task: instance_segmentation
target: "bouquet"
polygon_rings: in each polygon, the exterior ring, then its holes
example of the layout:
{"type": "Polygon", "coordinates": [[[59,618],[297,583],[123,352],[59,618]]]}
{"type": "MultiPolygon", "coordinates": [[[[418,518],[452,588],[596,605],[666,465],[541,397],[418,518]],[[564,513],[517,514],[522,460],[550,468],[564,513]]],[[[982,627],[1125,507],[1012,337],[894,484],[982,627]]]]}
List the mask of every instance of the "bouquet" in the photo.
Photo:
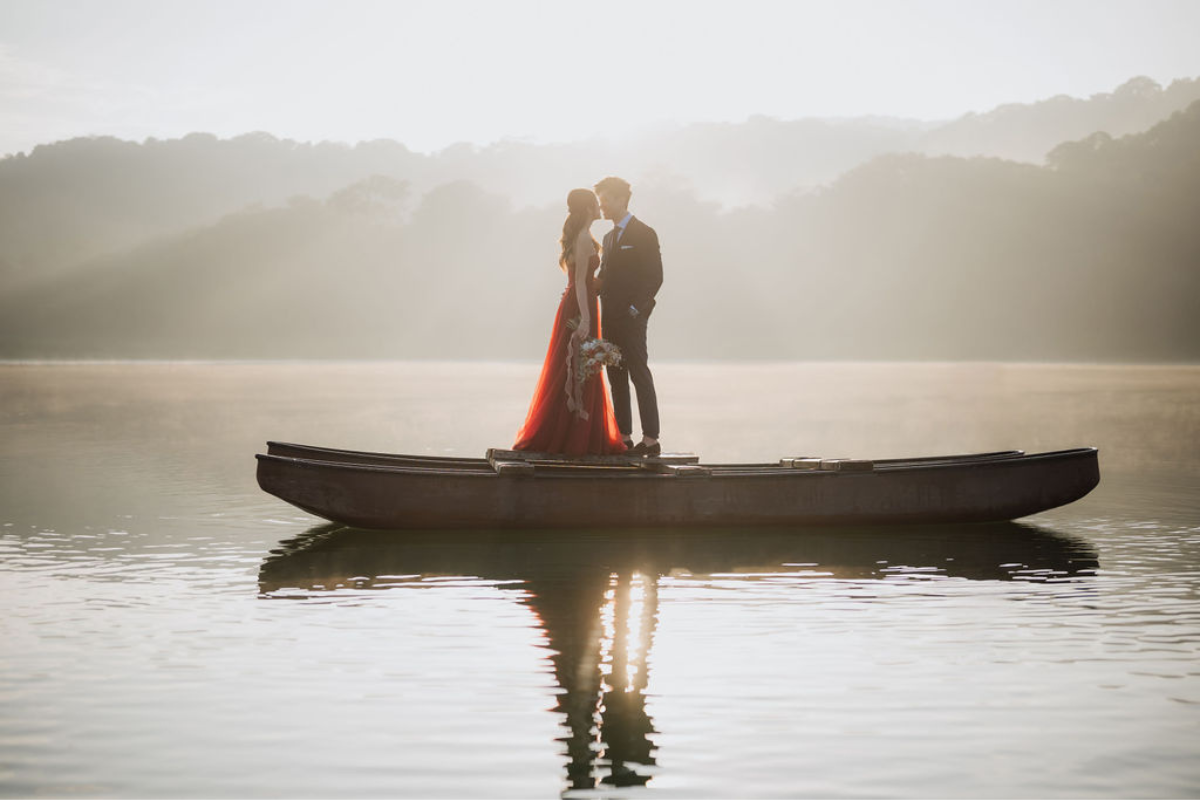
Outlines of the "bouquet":
{"type": "MultiPolygon", "coordinates": [[[[575,378],[578,383],[583,384],[590,378],[598,373],[603,366],[619,366],[622,360],[620,348],[611,342],[595,338],[588,338],[580,345],[578,354],[577,367],[575,371],[575,378]]],[[[568,329],[577,330],[581,321],[580,316],[567,322],[568,329]]]]}
{"type": "MultiPolygon", "coordinates": [[[[589,415],[583,404],[583,390],[587,381],[598,373],[602,367],[620,365],[622,358],[620,349],[614,344],[598,338],[587,338],[576,347],[572,336],[572,343],[568,346],[567,361],[567,372],[565,387],[567,407],[579,418],[585,420],[589,419],[589,415]]],[[[579,329],[581,318],[577,318],[567,321],[567,327],[574,331],[579,329]]]]}
{"type": "Polygon", "coordinates": [[[576,378],[582,384],[599,372],[602,367],[609,366],[619,366],[622,360],[621,350],[615,344],[601,339],[589,338],[580,345],[579,352],[579,363],[576,378]]]}

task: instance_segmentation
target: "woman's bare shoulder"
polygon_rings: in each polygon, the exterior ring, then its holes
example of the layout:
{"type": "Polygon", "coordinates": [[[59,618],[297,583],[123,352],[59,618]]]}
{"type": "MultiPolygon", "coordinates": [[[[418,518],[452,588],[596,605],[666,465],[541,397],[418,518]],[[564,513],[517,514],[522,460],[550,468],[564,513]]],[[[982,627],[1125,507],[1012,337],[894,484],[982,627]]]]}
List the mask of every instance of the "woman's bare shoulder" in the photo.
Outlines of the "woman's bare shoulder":
{"type": "Polygon", "coordinates": [[[595,242],[588,229],[584,228],[578,233],[575,246],[575,252],[580,254],[591,255],[597,252],[595,242]]]}

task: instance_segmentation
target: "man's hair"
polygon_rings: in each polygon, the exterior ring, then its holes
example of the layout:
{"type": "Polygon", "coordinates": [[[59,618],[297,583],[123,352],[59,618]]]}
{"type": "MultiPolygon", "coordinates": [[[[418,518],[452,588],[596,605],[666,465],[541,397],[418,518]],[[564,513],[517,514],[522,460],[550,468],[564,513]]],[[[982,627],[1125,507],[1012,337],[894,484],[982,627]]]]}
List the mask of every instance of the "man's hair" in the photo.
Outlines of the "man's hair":
{"type": "Polygon", "coordinates": [[[594,187],[597,194],[604,193],[623,197],[627,204],[631,196],[631,185],[626,181],[617,177],[609,176],[598,182],[594,187]]]}

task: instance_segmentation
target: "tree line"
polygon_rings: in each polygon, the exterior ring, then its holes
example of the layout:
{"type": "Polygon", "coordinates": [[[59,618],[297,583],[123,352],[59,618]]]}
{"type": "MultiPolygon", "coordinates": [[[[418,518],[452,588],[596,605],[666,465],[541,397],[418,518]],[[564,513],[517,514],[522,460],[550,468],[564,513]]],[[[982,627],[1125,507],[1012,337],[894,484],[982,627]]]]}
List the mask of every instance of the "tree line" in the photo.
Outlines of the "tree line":
{"type": "MultiPolygon", "coordinates": [[[[820,189],[787,193],[771,204],[729,209],[699,196],[693,184],[666,176],[636,184],[632,209],[659,231],[667,275],[653,322],[652,357],[678,359],[933,359],[1195,361],[1200,352],[1200,107],[1199,101],[1143,133],[1120,137],[1099,133],[1054,147],[1041,166],[1004,160],[901,153],[875,157],[820,189]]],[[[477,358],[540,359],[564,279],[555,266],[562,204],[521,205],[472,181],[451,181],[419,194],[409,181],[373,174],[321,197],[298,194],[280,206],[248,208],[180,234],[159,238],[51,279],[16,287],[0,298],[0,357],[477,358]]]]}

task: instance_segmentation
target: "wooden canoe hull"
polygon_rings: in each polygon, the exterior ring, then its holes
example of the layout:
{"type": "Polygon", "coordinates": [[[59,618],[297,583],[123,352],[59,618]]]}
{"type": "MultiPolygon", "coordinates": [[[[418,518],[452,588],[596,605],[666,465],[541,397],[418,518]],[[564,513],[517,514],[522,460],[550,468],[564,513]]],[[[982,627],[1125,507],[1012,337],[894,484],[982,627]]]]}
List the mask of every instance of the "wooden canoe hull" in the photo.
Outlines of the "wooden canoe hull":
{"type": "Polygon", "coordinates": [[[1007,455],[979,460],[924,460],[881,462],[869,472],[798,471],[764,465],[718,467],[702,478],[666,474],[563,470],[529,475],[499,474],[482,466],[436,467],[330,461],[267,454],[258,456],[258,482],[264,490],[316,516],[350,526],[375,529],[622,528],[713,526],[782,526],[988,522],[1013,520],[1070,503],[1084,496],[1100,482],[1096,449],[1085,448],[1034,455],[1007,455]]]}

